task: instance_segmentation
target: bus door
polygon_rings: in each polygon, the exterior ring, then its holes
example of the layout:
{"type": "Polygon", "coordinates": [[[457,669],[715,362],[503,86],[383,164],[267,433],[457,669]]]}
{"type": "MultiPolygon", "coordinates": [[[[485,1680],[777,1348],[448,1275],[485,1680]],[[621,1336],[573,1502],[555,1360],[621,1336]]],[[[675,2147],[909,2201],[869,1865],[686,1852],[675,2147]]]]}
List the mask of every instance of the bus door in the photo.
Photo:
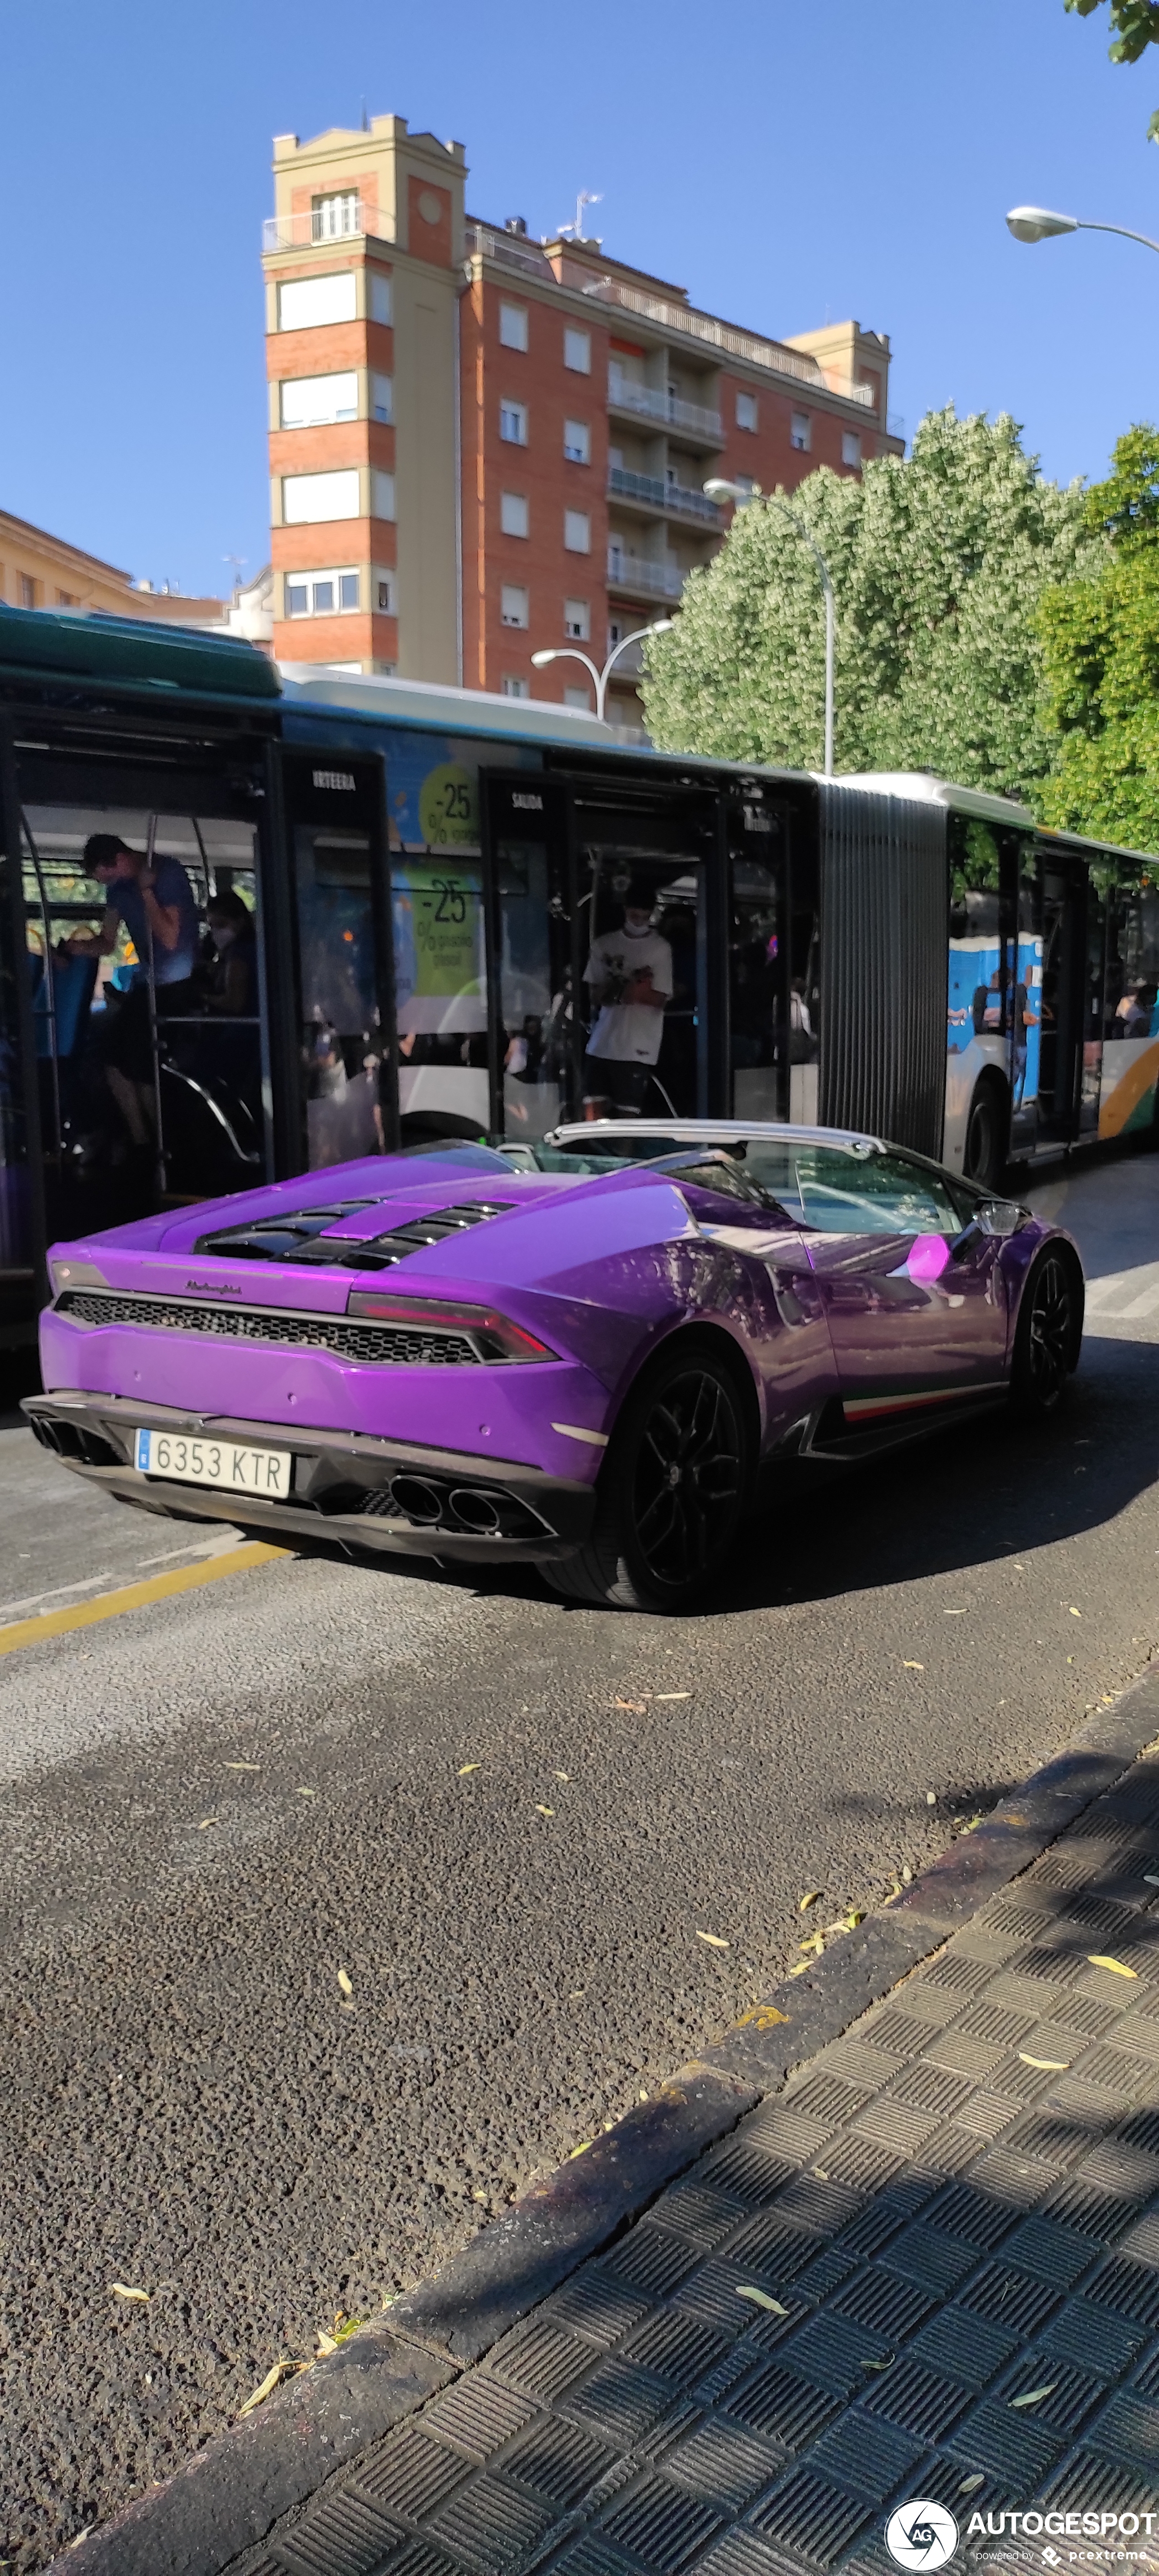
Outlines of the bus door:
{"type": "Polygon", "coordinates": [[[569,862],[570,801],[565,786],[544,773],[483,771],[480,779],[487,886],[487,989],[490,995],[490,1105],[486,1124],[492,1132],[533,1142],[572,1113],[579,1087],[578,1024],[574,1001],[583,961],[577,961],[573,870],[569,862]]]}
{"type": "Polygon", "coordinates": [[[1027,861],[1032,929],[1036,983],[1022,975],[1021,937],[1016,1015],[1022,1022],[1022,1037],[1015,1026],[1016,1049],[1024,1049],[1028,1075],[1021,1095],[1024,1107],[1030,1094],[1030,1040],[1037,1020],[1037,1139],[1044,1143],[1071,1141],[1078,1131],[1086,972],[1086,869],[1077,856],[1040,844],[1027,861]]]}
{"type": "Polygon", "coordinates": [[[812,1124],[817,1120],[820,1041],[820,973],[816,841],[798,812],[763,781],[740,781],[728,797],[729,896],[728,947],[728,996],[729,1112],[733,1117],[812,1124]]]}
{"type": "Polygon", "coordinates": [[[180,754],[156,773],[30,747],[17,757],[21,871],[48,1240],[127,1221],[157,1209],[252,1186],[273,1173],[265,988],[261,772],[182,769],[180,754]],[[152,890],[165,930],[157,930],[143,890],[152,890]]]}
{"type": "Polygon", "coordinates": [[[293,885],[293,931],[282,958],[286,992],[297,997],[290,1039],[297,1057],[297,1151],[288,1168],[315,1170],[388,1149],[397,1142],[397,1089],[390,1034],[394,1020],[394,966],[384,764],[380,756],[339,752],[284,751],[281,757],[282,794],[293,885]]]}
{"type": "Polygon", "coordinates": [[[687,1117],[726,1113],[724,947],[727,912],[725,802],[717,790],[607,773],[573,781],[570,830],[579,970],[576,1008],[581,1040],[580,1115],[687,1117]]]}
{"type": "Polygon", "coordinates": [[[1155,1122],[1159,1069],[1159,893],[1154,888],[1111,887],[1106,899],[1106,957],[1101,1020],[1102,1035],[1098,1134],[1103,1138],[1150,1130],[1155,1122]]]}

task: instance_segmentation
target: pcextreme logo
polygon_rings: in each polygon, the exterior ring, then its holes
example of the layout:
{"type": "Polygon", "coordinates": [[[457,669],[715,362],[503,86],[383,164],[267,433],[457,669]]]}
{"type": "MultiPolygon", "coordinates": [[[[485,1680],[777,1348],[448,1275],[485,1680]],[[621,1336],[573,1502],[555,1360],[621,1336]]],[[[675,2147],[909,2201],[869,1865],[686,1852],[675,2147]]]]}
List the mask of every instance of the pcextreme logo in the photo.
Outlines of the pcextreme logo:
{"type": "Polygon", "coordinates": [[[958,2548],[959,2530],[955,2516],[944,2506],[934,2501],[918,2499],[903,2504],[889,2517],[885,2532],[886,2545],[896,2564],[906,2570],[937,2570],[945,2566],[958,2548]]]}

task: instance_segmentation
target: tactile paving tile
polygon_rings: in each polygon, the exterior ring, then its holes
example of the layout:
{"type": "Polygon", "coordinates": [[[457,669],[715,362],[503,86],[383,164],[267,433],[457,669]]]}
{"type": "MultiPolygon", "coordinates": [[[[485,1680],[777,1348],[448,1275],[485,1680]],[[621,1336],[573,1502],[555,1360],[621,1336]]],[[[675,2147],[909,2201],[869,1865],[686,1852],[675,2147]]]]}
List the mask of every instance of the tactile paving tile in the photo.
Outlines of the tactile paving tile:
{"type": "Polygon", "coordinates": [[[989,2195],[1005,2214],[1010,2225],[1040,2202],[1057,2183],[1057,2169],[1049,2164],[1016,2152],[1007,2145],[984,2154],[972,2170],[971,2185],[979,2192],[989,2195]]]}
{"type": "Polygon", "coordinates": [[[553,2576],[636,2576],[631,2563],[602,2533],[597,2530],[586,2533],[554,2563],[553,2576]]]}
{"type": "Polygon", "coordinates": [[[615,2545],[628,2551],[661,2576],[678,2576],[723,2528],[725,2518],[719,2509],[656,2474],[640,2484],[604,2518],[604,2528],[615,2545]]]}
{"type": "Polygon", "coordinates": [[[396,2427],[360,2461],[356,2474],[359,2492],[407,2522],[422,2522],[468,2473],[464,2461],[425,2433],[420,2422],[413,2419],[396,2427]]]}
{"type": "Polygon", "coordinates": [[[1159,2324],[1159,2274],[1125,2257],[1111,2256],[1084,2285],[1084,2297],[1153,2331],[1159,2324]]]}
{"type": "Polygon", "coordinates": [[[817,2121],[826,2133],[842,2127],[862,2108],[867,2097],[865,2090],[828,2073],[819,2072],[803,2080],[788,2096],[795,2112],[817,2121]]]}
{"type": "Polygon", "coordinates": [[[979,2391],[1009,2362],[1018,2347],[1018,2336],[992,2320],[984,2319],[953,2304],[940,2311],[927,2322],[907,2348],[910,2356],[936,2373],[979,2391]]]}
{"type": "Polygon", "coordinates": [[[1034,2027],[1031,2017],[995,2003],[985,1996],[980,1996],[960,2017],[954,2025],[955,2030],[962,2035],[983,2042],[993,2042],[998,2048],[1007,2049],[1021,2045],[1026,2035],[1034,2027]]]}
{"type": "Polygon", "coordinates": [[[1003,2260],[989,2263],[958,2292],[958,2303],[975,2314],[992,2320],[1001,2327],[1015,2334],[1030,2335],[1036,2331],[1058,2306],[1060,2294],[1057,2288],[1009,2267],[1004,2249],[1003,2260]]]}
{"type": "Polygon", "coordinates": [[[885,2095],[871,2100],[854,2125],[854,2133],[881,2143],[902,2155],[912,2155],[920,2150],[923,2142],[937,2125],[937,2116],[900,2103],[885,2095]]]}
{"type": "Polygon", "coordinates": [[[287,2576],[371,2576],[403,2542],[405,2535],[348,2487],[321,2498],[308,2511],[296,2528],[277,2542],[277,2555],[287,2576]]]}
{"type": "Polygon", "coordinates": [[[832,2303],[835,2311],[883,2336],[887,2342],[895,2343],[915,2330],[929,2312],[934,2303],[932,2294],[873,2265],[859,2272],[838,2291],[832,2303]]]}
{"type": "Polygon", "coordinates": [[[503,2479],[517,2483],[559,2510],[573,2509],[623,2457],[588,2432],[553,2415],[540,2417],[505,2453],[502,2460],[503,2479]]]}
{"type": "Polygon", "coordinates": [[[973,2162],[980,2152],[984,2141],[951,2122],[934,2122],[919,2151],[920,2167],[931,2176],[931,2189],[935,2189],[949,2177],[958,2173],[973,2162]]]}
{"type": "Polygon", "coordinates": [[[795,2097],[789,2096],[784,2102],[777,2100],[753,2113],[744,2125],[744,2134],[758,2139],[772,2151],[785,2156],[795,2164],[813,2161],[831,2132],[831,2124],[802,2114],[789,2106],[795,2097]]]}
{"type": "Polygon", "coordinates": [[[850,2038],[835,2043],[825,2054],[825,2072],[842,2076],[850,2085],[868,2093],[878,2090],[897,2072],[899,2061],[885,2050],[860,2039],[850,2038]]]}
{"type": "Polygon", "coordinates": [[[875,2142],[853,2132],[834,2139],[824,2152],[824,2177],[860,2193],[879,2193],[901,2168],[905,2160],[904,2156],[882,2142],[875,2142]]]}
{"type": "Polygon", "coordinates": [[[1061,2290],[1069,2289],[1095,2258],[1095,2249],[1086,2238],[1050,2217],[1035,2217],[1024,2221],[1006,2242],[1003,2250],[1004,2260],[1061,2290]]]}
{"type": "Polygon", "coordinates": [[[664,2456],[665,2477],[685,2484],[725,2510],[739,2511],[761,2493],[784,2468],[783,2454],[773,2446],[719,2417],[704,2422],[664,2456]]]}
{"type": "Polygon", "coordinates": [[[696,2249],[680,2238],[667,2233],[659,2226],[642,2223],[627,2234],[605,2259],[605,2266],[640,2290],[654,2297],[663,2297],[692,2270],[698,2259],[696,2249]]]}
{"type": "Polygon", "coordinates": [[[788,2371],[778,2362],[767,2362],[723,2402],[722,2415],[781,2445],[789,2454],[803,2449],[841,2412],[841,2398],[788,2371]]]}
{"type": "MultiPolygon", "coordinates": [[[[623,2358],[633,2366],[653,2372],[683,2388],[691,2388],[728,2350],[728,2340],[700,2321],[674,2310],[651,2318],[624,2348],[623,2358]]],[[[742,2324],[747,2321],[742,2307],[739,2316],[742,2324]]]]}
{"type": "Polygon", "coordinates": [[[950,2073],[965,2076],[973,2080],[986,2075],[1005,2053],[1004,2044],[992,2039],[984,2040],[963,2031],[957,2025],[950,2025],[930,2038],[923,2054],[926,2061],[950,2073]]]}
{"type": "Polygon", "coordinates": [[[743,2333],[752,2323],[755,2304],[741,2300],[741,2290],[756,2286],[788,2307],[800,2304],[784,2272],[763,2263],[723,2262],[717,2258],[702,2265],[674,2294],[681,2311],[729,2335],[743,2333]]]}
{"type": "Polygon", "coordinates": [[[1068,2168],[1076,2163],[1099,2133],[1101,2124],[1089,2115],[1069,2114],[1048,2098],[1045,2104],[1023,2114],[1008,2134],[1005,2143],[1008,2152],[1029,2157],[1056,2168],[1068,2168]]]}
{"type": "Polygon", "coordinates": [[[779,2349],[778,2357],[785,2366],[819,2387],[837,2395],[848,2396],[866,2385],[866,2369],[891,2357],[891,2347],[878,2333],[834,2312],[821,2311],[810,2318],[779,2349]]]}
{"type": "Polygon", "coordinates": [[[1116,2198],[1113,2194],[1090,2183],[1081,2169],[1057,2185],[1046,2204],[1049,2215],[1060,2223],[1091,2238],[1095,2242],[1112,2243],[1130,2222],[1133,2212],[1130,2202],[1116,2198]]]}
{"type": "Polygon", "coordinates": [[[776,2204],[778,2213],[820,2237],[835,2236],[858,2212],[859,2198],[857,2194],[833,2182],[820,2180],[812,2173],[806,2171],[797,2174],[781,2193],[776,2204]]]}
{"type": "Polygon", "coordinates": [[[492,2372],[531,2397],[548,2403],[592,2365],[593,2355],[590,2346],[571,2333],[543,2320],[535,2320],[517,2327],[494,2348],[483,2367],[488,2373],[492,2372]]]}
{"type": "Polygon", "coordinates": [[[700,2576],[786,2576],[786,2562],[779,2554],[764,2544],[749,2530],[734,2525],[711,2549],[703,2561],[700,2576]]]}
{"type": "Polygon", "coordinates": [[[987,1981],[987,1973],[983,1964],[966,1959],[955,1946],[933,1962],[918,1982],[919,1988],[939,1990],[958,1995],[963,2000],[976,1994],[987,1981]]]}
{"type": "Polygon", "coordinates": [[[867,2018],[864,2026],[865,2036],[876,2047],[903,2058],[919,2053],[928,2036],[928,2026],[913,2016],[903,2007],[889,2003],[867,2018]]]}
{"type": "Polygon", "coordinates": [[[484,2576],[498,2576],[528,2557],[542,2541],[551,2527],[552,2515],[529,2497],[487,2476],[479,2476],[447,2501],[431,2518],[431,2535],[469,2565],[484,2571],[484,2576]]]}
{"type": "Polygon", "coordinates": [[[883,2417],[909,2431],[923,2446],[941,2441],[961,2419],[973,2401],[973,2391],[934,2372],[908,2354],[903,2354],[862,2403],[868,2416],[883,2417]]]}
{"type": "Polygon", "coordinates": [[[979,2087],[973,2091],[967,2101],[954,2115],[952,2125],[975,2142],[975,2151],[1001,2134],[1017,2115],[1020,2107],[1019,2100],[1003,2092],[979,2087]]]}
{"type": "Polygon", "coordinates": [[[809,2468],[869,2503],[881,2503],[893,2488],[909,2478],[928,2445],[895,2423],[870,2419],[858,2408],[853,2408],[820,2436],[810,2455],[809,2468]]]}
{"type": "Polygon", "coordinates": [[[1013,2412],[998,2399],[985,2398],[949,2439],[946,2446],[952,2457],[960,2458],[971,2469],[995,2470],[1022,2484],[1026,2493],[1031,2493],[1065,2448],[1065,2438],[1031,2421],[1025,2414],[1013,2412]]]}
{"type": "Polygon", "coordinates": [[[992,2249],[1011,2228],[1018,2213],[1007,2209],[978,2186],[976,2166],[974,2180],[952,2183],[931,2206],[928,2214],[930,2225],[977,2248],[980,2254],[992,2249]]]}
{"type": "Polygon", "coordinates": [[[1027,2421],[1073,2439],[1106,2397],[1105,2384],[1087,2371],[1037,2346],[1021,2356],[994,2395],[1010,2407],[1038,2390],[1044,2392],[1027,2415],[1027,2421]]]}
{"type": "Polygon", "coordinates": [[[942,2119],[950,2118],[969,2100],[972,2089],[970,2080],[934,2066],[925,2057],[908,2066],[890,2087],[889,2100],[942,2119]]]}
{"type": "Polygon", "coordinates": [[[819,2305],[832,2296],[857,2268],[858,2256],[838,2246],[828,2248],[794,2282],[794,2296],[807,2305],[819,2305]]]}
{"type": "Polygon", "coordinates": [[[522,2428],[536,2411],[535,2400],[508,2389],[484,2375],[469,2374],[427,2404],[422,2417],[423,2426],[451,2442],[480,2463],[522,2428]]]}
{"type": "Polygon", "coordinates": [[[888,2245],[881,2258],[884,2267],[945,2296],[949,2296],[979,2258],[977,2249],[941,2235],[930,2225],[918,2224],[910,2227],[888,2245]]]}
{"type": "Polygon", "coordinates": [[[1094,2452],[1085,2441],[1042,2486],[1042,2503],[1047,2507],[1057,2502],[1066,2509],[1081,2512],[1109,2510],[1142,2515],[1155,2509],[1156,2501],[1154,2484],[1135,2479],[1119,2460],[1109,2459],[1094,2452]]]}
{"type": "MultiPolygon", "coordinates": [[[[797,2169],[795,2163],[766,2150],[755,2140],[729,2141],[723,2152],[718,2154],[704,2170],[714,2190],[728,2193],[737,2203],[761,2206],[772,2201],[786,2183],[792,2180],[797,2169]]],[[[668,2223],[669,2210],[666,2202],[665,2217],[668,2223]]]]}
{"type": "Polygon", "coordinates": [[[798,2551],[806,2558],[827,2571],[845,2554],[871,2518],[863,2500],[854,2498],[817,2475],[808,2464],[793,2470],[752,2513],[751,2524],[785,2550],[798,2551]]]}
{"type": "Polygon", "coordinates": [[[1108,2381],[1126,2372],[1143,2348],[1147,2338],[1147,2328],[1085,2298],[1065,2302],[1046,2325],[1040,2339],[1040,2349],[1066,2357],[1108,2381]]]}
{"type": "Polygon", "coordinates": [[[545,2319],[569,2328],[603,2349],[616,2342],[647,2314],[647,2303],[593,2266],[586,2266],[552,2296],[542,2312],[545,2319]]]}
{"type": "Polygon", "coordinates": [[[604,2360],[584,2383],[566,2391],[557,2402],[557,2410],[581,2422],[612,2445],[627,2449],[649,2431],[673,2403],[675,2395],[671,2382],[617,2360],[604,2360]]]}
{"type": "Polygon", "coordinates": [[[703,2253],[711,2252],[734,2229],[745,2212],[735,2198],[727,2196],[726,2191],[686,2185],[673,2190],[665,2199],[665,2224],[703,2253]]]}

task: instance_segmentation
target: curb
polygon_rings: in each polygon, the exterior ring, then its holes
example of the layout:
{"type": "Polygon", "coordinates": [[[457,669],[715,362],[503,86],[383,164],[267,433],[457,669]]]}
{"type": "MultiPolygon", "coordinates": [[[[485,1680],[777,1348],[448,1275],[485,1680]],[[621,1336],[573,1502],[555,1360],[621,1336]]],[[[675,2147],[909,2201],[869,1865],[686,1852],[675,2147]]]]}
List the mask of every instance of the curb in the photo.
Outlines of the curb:
{"type": "Polygon", "coordinates": [[[631,2225],[670,2183],[800,2065],[847,2029],[1026,1868],[1083,1810],[1118,1780],[1159,1732],[1159,1670],[1148,1670],[1115,1707],[1090,1719],[1061,1752],[1012,1792],[971,1835],[960,1837],[906,1892],[847,1936],[803,1977],[781,1982],[704,2054],[485,2228],[434,2279],[394,2303],[385,2319],[294,2379],[254,2415],[218,2434],[175,2473],[51,2563],[60,2576],[125,2576],[220,2576],[362,2450],[446,2386],[585,2261],[631,2225]]]}

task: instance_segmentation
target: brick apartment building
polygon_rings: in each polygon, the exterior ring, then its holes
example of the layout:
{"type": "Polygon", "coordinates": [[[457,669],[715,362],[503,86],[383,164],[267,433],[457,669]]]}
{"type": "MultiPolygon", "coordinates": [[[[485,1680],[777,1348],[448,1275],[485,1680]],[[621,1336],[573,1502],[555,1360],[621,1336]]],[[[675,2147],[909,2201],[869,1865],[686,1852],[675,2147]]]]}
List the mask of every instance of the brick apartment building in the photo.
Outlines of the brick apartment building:
{"type": "MultiPolygon", "coordinates": [[[[303,145],[294,135],[275,138],[276,215],[265,225],[275,655],[286,663],[315,663],[589,705],[592,693],[577,663],[533,669],[533,652],[573,641],[601,664],[611,643],[673,608],[689,570],[714,555],[729,521],[701,489],[710,475],[791,488],[819,463],[855,475],[867,457],[903,450],[888,426],[889,339],[848,322],[774,342],[691,307],[685,290],[608,258],[600,241],[565,235],[537,244],[518,217],[496,227],[465,215],[466,151],[384,115],[361,131],[332,130],[303,145]]],[[[607,705],[611,721],[640,722],[629,655],[607,705]]]]}

